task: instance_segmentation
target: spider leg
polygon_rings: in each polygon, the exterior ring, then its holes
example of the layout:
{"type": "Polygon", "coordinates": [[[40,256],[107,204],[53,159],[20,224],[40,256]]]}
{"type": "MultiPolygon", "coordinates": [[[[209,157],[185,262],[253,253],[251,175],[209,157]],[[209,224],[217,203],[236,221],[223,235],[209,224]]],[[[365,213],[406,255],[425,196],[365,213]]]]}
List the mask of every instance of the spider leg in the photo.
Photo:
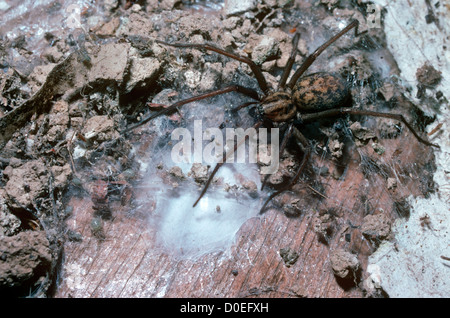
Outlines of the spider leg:
{"type": "Polygon", "coordinates": [[[259,95],[255,90],[238,85],[232,85],[221,89],[200,95],[192,97],[179,101],[160,111],[151,115],[137,123],[121,131],[122,135],[148,122],[149,121],[162,115],[170,114],[170,113],[179,109],[177,108],[185,104],[211,97],[235,91],[243,94],[254,99],[259,101],[260,99],[259,95]]]}
{"type": "Polygon", "coordinates": [[[291,70],[295,61],[295,58],[297,53],[298,41],[299,43],[300,34],[296,33],[294,37],[292,42],[293,48],[289,58],[287,62],[279,83],[279,90],[283,89],[285,85],[291,70]]]}
{"type": "Polygon", "coordinates": [[[204,187],[203,188],[201,193],[198,198],[193,205],[193,207],[195,207],[204,195],[206,192],[214,176],[222,165],[223,165],[224,161],[217,163],[214,169],[208,179],[204,187]]]}
{"type": "MultiPolygon", "coordinates": [[[[193,207],[195,207],[204,195],[213,179],[214,176],[222,165],[225,163],[227,158],[235,153],[239,146],[246,142],[249,136],[245,134],[245,136],[241,142],[236,144],[234,147],[233,151],[229,152],[223,154],[222,161],[217,163],[214,169],[210,175],[204,187],[203,188],[201,193],[198,198],[193,205],[193,207]]],[[[259,128],[262,124],[262,122],[259,122],[252,127],[255,129],[259,128]]]]}
{"type": "Polygon", "coordinates": [[[342,30],[318,48],[311,54],[309,55],[303,63],[296,71],[291,78],[287,86],[291,89],[294,87],[297,81],[300,77],[310,66],[322,52],[351,29],[356,27],[356,34],[357,32],[357,28],[359,24],[359,20],[354,20],[342,30]]]}
{"type": "Polygon", "coordinates": [[[168,43],[160,40],[156,40],[157,43],[170,46],[184,48],[191,48],[202,49],[212,51],[239,61],[245,63],[250,67],[254,74],[262,91],[266,94],[268,92],[268,88],[266,80],[259,66],[250,59],[246,57],[241,56],[234,53],[231,53],[210,44],[180,43],[168,43]]]}
{"type": "MultiPolygon", "coordinates": [[[[284,136],[279,150],[280,156],[282,155],[287,144],[287,142],[292,135],[293,134],[294,124],[295,123],[291,122],[288,127],[284,136]]],[[[270,176],[270,174],[267,174],[264,178],[261,186],[261,190],[263,190],[265,185],[266,184],[268,179],[270,176]]]]}
{"type": "Polygon", "coordinates": [[[237,107],[233,109],[232,108],[232,112],[236,112],[243,108],[253,105],[258,103],[259,101],[255,102],[248,102],[244,103],[237,107]]]}
{"type": "Polygon", "coordinates": [[[373,111],[361,110],[349,108],[342,108],[338,109],[332,109],[320,112],[310,114],[306,114],[302,115],[302,122],[310,122],[322,118],[338,116],[338,115],[345,114],[361,115],[377,117],[388,118],[397,120],[402,122],[412,133],[418,141],[426,145],[435,147],[440,148],[440,146],[432,143],[424,139],[418,134],[410,123],[405,119],[403,115],[399,114],[395,114],[378,112],[373,111]]]}
{"type": "Polygon", "coordinates": [[[294,177],[289,181],[288,185],[281,189],[273,193],[268,197],[260,210],[260,214],[263,213],[268,203],[275,197],[285,191],[289,189],[292,185],[296,183],[301,174],[304,169],[309,158],[311,153],[310,148],[308,141],[294,125],[293,134],[297,141],[298,145],[304,154],[300,165],[294,177]]]}

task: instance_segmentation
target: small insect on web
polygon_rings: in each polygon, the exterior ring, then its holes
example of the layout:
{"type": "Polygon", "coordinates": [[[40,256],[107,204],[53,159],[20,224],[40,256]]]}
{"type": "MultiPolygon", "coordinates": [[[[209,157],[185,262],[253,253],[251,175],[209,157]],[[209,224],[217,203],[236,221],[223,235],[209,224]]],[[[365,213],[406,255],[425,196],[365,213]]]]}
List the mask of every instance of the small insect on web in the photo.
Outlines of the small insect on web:
{"type": "MultiPolygon", "coordinates": [[[[266,200],[261,208],[260,213],[264,211],[270,201],[297,182],[311,155],[311,148],[309,140],[303,135],[301,131],[305,124],[311,123],[324,118],[335,118],[346,114],[388,118],[400,121],[409,129],[418,141],[428,146],[439,147],[420,136],[409,122],[401,114],[387,113],[344,107],[341,106],[351,98],[349,86],[347,82],[337,74],[321,72],[303,76],[303,75],[323,51],[349,31],[355,28],[355,36],[359,35],[358,30],[359,21],[353,20],[343,29],[309,55],[288,80],[295,61],[300,34],[296,33],[293,38],[293,49],[281,76],[277,89],[273,90],[269,87],[260,67],[249,58],[226,51],[211,44],[172,43],[156,40],[158,44],[180,48],[190,48],[215,52],[246,64],[250,67],[263,94],[253,89],[239,85],[230,85],[224,88],[181,100],[127,128],[121,132],[126,133],[162,115],[167,115],[179,110],[184,105],[196,101],[232,92],[237,92],[253,99],[254,101],[239,106],[236,111],[253,105],[256,109],[258,121],[253,127],[257,128],[263,125],[264,121],[287,124],[287,128],[282,140],[279,152],[283,153],[289,139],[293,138],[298,147],[303,155],[300,163],[294,175],[285,187],[272,193],[266,200]]],[[[193,207],[195,207],[205,194],[215,175],[226,160],[222,160],[214,168],[193,207]]],[[[268,174],[263,181],[261,189],[263,189],[268,179],[268,174]]],[[[231,154],[224,153],[223,159],[231,154]]],[[[234,152],[239,145],[235,145],[234,152]]]]}

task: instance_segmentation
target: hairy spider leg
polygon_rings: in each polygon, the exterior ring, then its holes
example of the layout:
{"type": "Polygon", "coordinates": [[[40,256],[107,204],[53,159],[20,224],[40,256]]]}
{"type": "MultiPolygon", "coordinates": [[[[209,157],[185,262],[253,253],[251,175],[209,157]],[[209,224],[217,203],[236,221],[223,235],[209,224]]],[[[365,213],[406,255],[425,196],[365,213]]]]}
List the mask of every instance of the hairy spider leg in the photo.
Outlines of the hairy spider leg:
{"type": "Polygon", "coordinates": [[[259,103],[259,101],[255,102],[248,102],[244,103],[237,107],[233,109],[232,108],[232,112],[236,112],[239,111],[239,110],[252,105],[259,103]]]}
{"type": "MultiPolygon", "coordinates": [[[[209,186],[212,181],[214,176],[222,165],[225,163],[227,158],[235,153],[239,146],[240,146],[244,143],[245,143],[249,136],[247,134],[240,143],[236,143],[232,151],[226,152],[223,154],[222,161],[217,163],[214,169],[210,175],[204,187],[203,188],[201,193],[198,198],[193,205],[194,208],[197,204],[199,202],[206,192],[209,186]]],[[[255,129],[259,128],[262,124],[262,122],[258,122],[252,127],[255,129]]]]}
{"type": "Polygon", "coordinates": [[[160,111],[151,115],[137,123],[121,131],[122,135],[123,134],[128,132],[162,115],[166,115],[178,110],[178,107],[196,101],[201,100],[206,98],[220,95],[231,92],[238,92],[243,94],[249,97],[259,101],[259,95],[255,90],[238,85],[232,85],[221,89],[200,95],[189,98],[179,101],[160,111]]]}
{"type": "Polygon", "coordinates": [[[300,176],[306,165],[309,159],[311,152],[308,140],[301,133],[294,125],[293,127],[293,134],[296,140],[297,140],[297,144],[303,153],[303,157],[299,167],[295,175],[284,188],[277,191],[273,193],[268,197],[260,210],[260,214],[263,213],[268,203],[275,197],[291,188],[293,184],[295,184],[300,176]]]}
{"type": "Polygon", "coordinates": [[[287,62],[279,83],[278,89],[280,90],[284,88],[295,61],[295,56],[296,58],[298,44],[300,37],[300,33],[297,32],[294,36],[293,38],[292,45],[293,47],[289,58],[287,62]]]}
{"type": "MultiPolygon", "coordinates": [[[[294,122],[291,122],[288,127],[285,133],[279,150],[280,156],[282,155],[289,139],[292,136],[294,127],[294,122]]],[[[266,184],[268,179],[270,176],[268,173],[264,178],[261,186],[261,190],[263,190],[265,185],[266,184]]]]}
{"type": "Polygon", "coordinates": [[[260,68],[250,59],[246,57],[241,56],[234,53],[231,53],[210,44],[177,43],[168,43],[160,40],[156,40],[156,42],[161,44],[175,47],[188,48],[204,49],[205,50],[213,51],[220,54],[245,63],[250,67],[256,78],[259,86],[265,95],[268,91],[268,86],[265,78],[260,68]]]}
{"type": "Polygon", "coordinates": [[[348,108],[341,108],[339,109],[332,109],[319,112],[315,113],[307,114],[302,115],[302,120],[304,123],[314,121],[322,118],[333,117],[344,114],[361,115],[367,116],[387,118],[394,119],[400,121],[411,131],[418,141],[426,145],[435,147],[440,148],[440,146],[432,143],[422,138],[415,130],[412,125],[405,119],[403,115],[399,114],[395,114],[363,110],[348,108]]]}
{"type": "Polygon", "coordinates": [[[296,71],[292,76],[287,86],[291,89],[294,87],[297,81],[300,77],[311,65],[322,52],[337,40],[353,28],[355,28],[355,35],[358,35],[357,29],[359,24],[359,20],[354,20],[342,30],[318,48],[311,54],[309,55],[303,63],[296,71]]]}

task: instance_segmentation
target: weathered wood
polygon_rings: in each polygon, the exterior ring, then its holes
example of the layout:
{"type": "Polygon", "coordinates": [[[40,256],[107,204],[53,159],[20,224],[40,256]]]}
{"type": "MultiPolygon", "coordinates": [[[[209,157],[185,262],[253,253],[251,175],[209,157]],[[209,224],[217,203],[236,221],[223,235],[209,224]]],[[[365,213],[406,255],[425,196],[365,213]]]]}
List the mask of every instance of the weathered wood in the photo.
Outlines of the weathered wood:
{"type": "MultiPolygon", "coordinates": [[[[394,204],[410,195],[420,195],[430,189],[422,183],[426,181],[423,166],[433,158],[430,148],[417,142],[413,136],[404,132],[399,139],[388,139],[381,142],[387,149],[382,156],[374,153],[370,145],[350,151],[351,157],[348,161],[348,168],[343,180],[336,180],[329,175],[321,178],[328,199],[314,199],[310,205],[304,207],[303,214],[297,218],[290,218],[273,208],[261,216],[250,219],[244,223],[237,234],[234,245],[228,250],[207,254],[197,259],[179,260],[156,244],[156,230],[145,220],[146,216],[140,212],[130,216],[118,206],[114,210],[114,220],[105,223],[106,240],[100,242],[90,231],[89,224],[93,213],[90,200],[73,198],[70,204],[74,206],[73,216],[69,221],[68,227],[83,234],[83,242],[68,242],[65,247],[65,257],[62,282],[57,292],[56,297],[363,297],[362,289],[345,285],[335,277],[330,267],[329,254],[337,248],[342,247],[356,254],[361,262],[363,279],[368,255],[375,249],[361,234],[359,227],[365,214],[383,210],[392,220],[398,217],[394,204]],[[332,209],[339,217],[335,232],[327,245],[319,241],[312,225],[313,219],[321,209],[332,209]],[[385,164],[385,174],[397,174],[399,182],[395,190],[388,190],[385,177],[375,173],[366,176],[362,173],[358,151],[385,164]],[[279,254],[280,248],[289,248],[298,253],[299,259],[291,266],[287,268],[279,254]]],[[[329,161],[322,161],[331,168],[334,164],[329,161]]]]}

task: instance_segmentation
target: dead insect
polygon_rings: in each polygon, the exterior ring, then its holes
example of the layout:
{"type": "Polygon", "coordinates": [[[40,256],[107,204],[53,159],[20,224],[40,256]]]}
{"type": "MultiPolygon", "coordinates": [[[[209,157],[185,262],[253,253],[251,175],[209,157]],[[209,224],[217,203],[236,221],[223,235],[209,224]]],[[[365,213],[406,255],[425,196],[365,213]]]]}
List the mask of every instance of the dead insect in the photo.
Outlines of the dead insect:
{"type": "MultiPolygon", "coordinates": [[[[402,122],[413,134],[419,142],[429,146],[440,147],[422,138],[414,129],[412,125],[400,114],[385,113],[352,108],[340,108],[345,102],[351,98],[348,83],[337,74],[317,73],[301,77],[322,52],[337,40],[352,29],[355,28],[355,35],[358,35],[358,20],[353,20],[352,22],[308,56],[287,82],[295,60],[300,33],[296,33],[293,38],[293,49],[281,77],[277,90],[272,91],[269,87],[260,67],[250,59],[224,50],[210,44],[176,43],[169,43],[157,40],[159,44],[181,48],[191,48],[212,51],[247,64],[255,76],[263,95],[259,94],[256,90],[239,85],[234,85],[179,101],[151,115],[137,123],[123,130],[122,133],[126,133],[147,122],[162,115],[167,115],[177,111],[184,104],[231,92],[237,92],[245,95],[256,101],[240,105],[236,110],[255,104],[259,120],[253,128],[260,127],[265,119],[277,123],[287,123],[286,132],[281,143],[280,153],[283,153],[286,141],[293,136],[303,155],[301,162],[295,174],[285,187],[271,194],[262,206],[260,213],[264,210],[270,200],[281,193],[287,190],[298,180],[310,157],[311,149],[309,140],[304,136],[296,125],[300,126],[325,118],[336,117],[347,114],[352,115],[362,115],[395,119],[402,122]]],[[[194,205],[195,206],[206,192],[214,176],[225,160],[216,165],[194,205]]],[[[264,179],[261,189],[265,186],[267,178],[264,179]]],[[[224,159],[230,154],[224,154],[224,159]]]]}

